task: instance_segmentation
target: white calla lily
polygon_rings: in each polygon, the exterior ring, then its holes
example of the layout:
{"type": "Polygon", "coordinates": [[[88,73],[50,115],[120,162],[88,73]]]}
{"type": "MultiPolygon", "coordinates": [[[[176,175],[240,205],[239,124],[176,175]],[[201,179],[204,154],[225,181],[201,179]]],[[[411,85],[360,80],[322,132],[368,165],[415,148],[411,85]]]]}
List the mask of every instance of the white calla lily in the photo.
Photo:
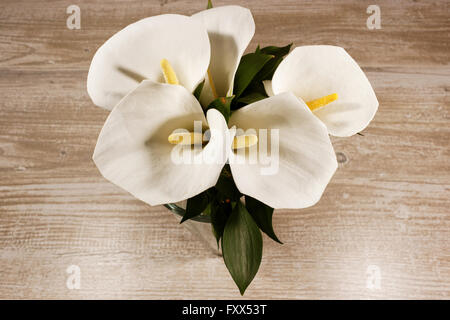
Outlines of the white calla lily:
{"type": "Polygon", "coordinates": [[[359,66],[343,48],[334,46],[320,45],[316,46],[304,46],[295,48],[280,64],[274,74],[272,81],[264,83],[268,96],[285,92],[292,92],[308,104],[314,113],[327,127],[331,135],[344,137],[353,135],[364,129],[374,117],[378,107],[378,102],[374,92],[366,76],[359,66]]]}
{"type": "Polygon", "coordinates": [[[167,14],[146,18],[131,24],[108,39],[97,51],[92,60],[88,75],[87,86],[88,93],[95,104],[106,109],[111,110],[127,93],[136,88],[141,81],[145,79],[163,83],[165,80],[161,71],[160,64],[163,60],[168,61],[177,74],[179,83],[191,93],[207,76],[201,100],[205,106],[215,98],[232,94],[234,76],[241,57],[252,37],[255,29],[253,18],[249,10],[238,6],[225,6],[202,11],[190,17],[173,14],[167,14]]]}
{"type": "Polygon", "coordinates": [[[225,6],[208,9],[197,13],[191,17],[195,20],[201,22],[203,26],[207,29],[211,46],[211,60],[205,84],[200,100],[202,105],[206,106],[215,98],[220,97],[231,96],[233,88],[233,80],[241,58],[244,52],[251,40],[255,32],[255,24],[251,13],[249,9],[238,6],[225,6]]]}
{"type": "Polygon", "coordinates": [[[210,47],[208,35],[204,27],[198,22],[184,15],[166,14],[143,19],[128,26],[111,37],[98,49],[92,60],[87,79],[87,90],[94,104],[110,110],[127,94],[139,85],[142,80],[147,79],[157,82],[165,82],[161,71],[160,62],[164,59],[168,60],[177,73],[179,81],[188,91],[192,92],[203,79],[208,67],[210,59],[210,47]]]}
{"type": "Polygon", "coordinates": [[[156,83],[146,79],[117,104],[108,117],[100,134],[93,156],[93,160],[104,177],[129,192],[137,198],[151,205],[155,205],[181,201],[191,197],[215,185],[231,149],[230,135],[224,117],[216,109],[208,110],[206,120],[200,104],[193,95],[182,86],[156,83]],[[193,148],[189,145],[181,151],[190,154],[194,160],[188,162],[174,163],[173,158],[174,145],[168,143],[168,137],[177,129],[183,128],[191,132],[195,121],[200,121],[203,127],[209,126],[211,134],[209,141],[204,148],[193,148]]]}
{"type": "Polygon", "coordinates": [[[279,141],[268,138],[268,153],[278,152],[278,168],[270,168],[271,163],[264,163],[262,157],[264,138],[259,137],[258,161],[250,164],[248,153],[240,153],[236,151],[230,152],[230,165],[234,180],[240,192],[257,199],[274,208],[302,208],[314,205],[320,198],[337,167],[336,157],[325,126],[311,112],[306,104],[291,93],[283,93],[248,105],[234,112],[230,118],[229,125],[237,127],[245,131],[253,129],[259,132],[267,130],[273,134],[278,133],[279,141]],[[265,175],[264,170],[269,170],[265,175]]]}

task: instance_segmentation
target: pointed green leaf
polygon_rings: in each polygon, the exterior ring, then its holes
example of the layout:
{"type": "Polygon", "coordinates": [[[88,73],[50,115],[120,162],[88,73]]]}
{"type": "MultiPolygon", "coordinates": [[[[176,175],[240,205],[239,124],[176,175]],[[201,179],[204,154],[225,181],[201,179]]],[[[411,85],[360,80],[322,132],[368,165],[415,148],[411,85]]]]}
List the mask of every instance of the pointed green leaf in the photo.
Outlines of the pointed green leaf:
{"type": "Polygon", "coordinates": [[[215,236],[217,241],[218,246],[223,233],[226,223],[228,219],[231,214],[232,210],[231,202],[226,202],[220,203],[217,201],[211,202],[211,221],[213,232],[215,236]]]}
{"type": "Polygon", "coordinates": [[[288,54],[293,44],[294,43],[291,43],[286,46],[282,47],[273,46],[269,46],[262,48],[259,49],[262,53],[267,54],[276,55],[274,56],[279,56],[283,57],[288,54]]]}
{"type": "Polygon", "coordinates": [[[234,83],[234,87],[233,91],[237,99],[238,99],[255,77],[268,61],[274,57],[273,55],[269,55],[260,53],[250,53],[242,57],[235,76],[234,83]]]}
{"type": "Polygon", "coordinates": [[[232,101],[234,97],[235,96],[230,96],[232,97],[221,97],[214,100],[210,103],[206,109],[206,111],[212,108],[216,109],[220,112],[221,112],[227,122],[228,122],[229,119],[231,114],[230,107],[232,101]]]}
{"type": "Polygon", "coordinates": [[[246,195],[245,198],[245,205],[248,211],[259,228],[271,238],[275,241],[281,244],[283,243],[277,238],[273,229],[272,220],[273,213],[274,209],[259,201],[253,198],[246,195]]]}
{"type": "Polygon", "coordinates": [[[292,43],[288,45],[283,47],[269,46],[265,47],[256,51],[265,54],[274,56],[274,58],[269,61],[258,73],[255,77],[253,81],[259,82],[265,80],[271,80],[275,71],[285,55],[289,53],[292,43]]]}
{"type": "Polygon", "coordinates": [[[225,226],[222,239],[222,249],[224,262],[239,290],[242,296],[255,276],[259,268],[262,257],[262,248],[263,244],[260,230],[242,203],[238,201],[233,210],[225,226]]]}
{"type": "Polygon", "coordinates": [[[254,91],[238,99],[239,104],[240,103],[244,103],[245,105],[250,104],[257,101],[267,98],[267,95],[265,95],[259,92],[254,91]]]}
{"type": "Polygon", "coordinates": [[[209,203],[209,198],[208,193],[209,191],[207,190],[187,200],[186,211],[180,223],[182,223],[187,220],[197,216],[199,215],[205,210],[209,203]]]}
{"type": "MultiPolygon", "coordinates": [[[[256,56],[271,56],[272,58],[267,61],[253,77],[243,91],[244,92],[237,92],[235,87],[235,93],[238,98],[237,100],[233,101],[232,108],[234,110],[246,105],[262,99],[262,98],[267,96],[261,82],[264,80],[271,80],[276,69],[281,62],[283,58],[290,50],[292,44],[288,45],[283,47],[270,46],[262,48],[258,45],[254,54],[256,56]],[[260,95],[254,92],[255,91],[262,94],[260,95]],[[240,99],[243,97],[244,95],[244,99],[240,99]]],[[[240,69],[245,68],[245,60],[241,58],[240,69]]],[[[240,76],[237,72],[234,83],[240,76]]]]}
{"type": "Polygon", "coordinates": [[[234,99],[231,105],[231,109],[234,110],[238,109],[248,104],[258,101],[257,99],[261,98],[260,101],[262,98],[266,98],[268,97],[263,84],[261,81],[259,82],[252,81],[245,91],[238,100],[234,99]]]}
{"type": "Polygon", "coordinates": [[[207,9],[209,9],[213,8],[213,5],[211,0],[208,0],[207,9]]]}
{"type": "Polygon", "coordinates": [[[202,90],[204,86],[205,80],[203,80],[196,88],[193,93],[193,94],[197,100],[199,100],[202,90]]]}

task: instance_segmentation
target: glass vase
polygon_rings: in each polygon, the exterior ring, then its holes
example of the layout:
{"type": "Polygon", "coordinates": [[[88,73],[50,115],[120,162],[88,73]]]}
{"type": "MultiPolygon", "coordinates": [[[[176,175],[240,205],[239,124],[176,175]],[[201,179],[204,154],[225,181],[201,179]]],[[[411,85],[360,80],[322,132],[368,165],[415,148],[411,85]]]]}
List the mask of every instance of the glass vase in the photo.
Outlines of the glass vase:
{"type": "MultiPolygon", "coordinates": [[[[210,216],[203,213],[190,219],[183,222],[182,225],[199,239],[215,254],[221,256],[221,249],[218,247],[217,242],[212,230],[211,221],[210,216]]],[[[180,202],[167,204],[163,205],[172,212],[179,223],[184,214],[186,206],[186,201],[182,201],[180,202]]]]}

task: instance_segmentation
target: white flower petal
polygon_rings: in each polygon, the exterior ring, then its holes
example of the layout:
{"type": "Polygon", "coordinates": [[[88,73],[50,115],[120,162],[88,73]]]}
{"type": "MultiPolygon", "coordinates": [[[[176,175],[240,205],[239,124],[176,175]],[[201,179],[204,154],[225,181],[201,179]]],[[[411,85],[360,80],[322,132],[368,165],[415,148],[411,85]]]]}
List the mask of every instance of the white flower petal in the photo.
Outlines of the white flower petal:
{"type": "MultiPolygon", "coordinates": [[[[110,114],[99,136],[93,157],[94,162],[104,177],[124,189],[139,199],[151,205],[155,205],[180,201],[193,196],[215,185],[224,162],[218,164],[174,163],[173,153],[175,146],[168,142],[168,136],[175,130],[181,128],[192,131],[195,120],[200,121],[202,126],[206,127],[207,123],[200,105],[193,95],[181,86],[155,83],[146,79],[137,88],[120,101],[110,114]]],[[[215,150],[222,149],[225,134],[213,136],[205,149],[193,150],[188,145],[187,153],[195,157],[201,157],[202,153],[213,154],[215,150]]],[[[208,118],[215,128],[223,125],[213,112],[208,118]]]]}
{"type": "MultiPolygon", "coordinates": [[[[206,163],[216,164],[215,171],[217,174],[215,181],[219,178],[220,171],[228,159],[231,151],[232,136],[231,135],[224,117],[217,109],[211,109],[207,111],[207,120],[210,132],[210,137],[209,141],[203,150],[202,159],[206,163]]],[[[203,174],[207,174],[205,171],[203,174]]]]}
{"type": "Polygon", "coordinates": [[[273,96],[274,94],[272,87],[272,81],[270,80],[264,80],[263,82],[262,80],[264,88],[266,93],[269,97],[273,96]]]}
{"type": "Polygon", "coordinates": [[[364,129],[374,117],[378,107],[378,102],[374,92],[367,78],[359,66],[343,48],[332,46],[305,46],[296,48],[281,62],[274,75],[272,81],[272,86],[274,94],[290,91],[305,101],[310,101],[336,92],[340,98],[328,105],[314,111],[315,115],[324,122],[328,129],[329,133],[335,136],[350,136],[364,129]]]}
{"type": "MultiPolygon", "coordinates": [[[[211,45],[211,55],[210,72],[219,97],[227,96],[232,94],[233,85],[233,81],[238,65],[243,54],[254,34],[255,30],[255,24],[250,10],[239,6],[225,6],[221,7],[217,7],[199,12],[191,16],[194,20],[202,22],[208,33],[211,45]]],[[[201,99],[203,105],[207,105],[211,100],[211,89],[207,80],[201,99]]]]}
{"type": "Polygon", "coordinates": [[[240,155],[235,151],[230,154],[230,164],[234,180],[238,188],[241,192],[257,199],[274,208],[302,208],[314,205],[320,198],[337,167],[336,157],[326,128],[322,122],[314,116],[304,102],[296,97],[291,93],[284,93],[254,103],[238,110],[232,114],[229,124],[245,130],[254,128],[259,134],[258,163],[250,164],[248,155],[240,155]],[[268,157],[272,157],[272,171],[269,163],[265,164],[261,162],[262,150],[261,145],[264,141],[260,129],[267,129],[272,133],[267,136],[275,135],[271,129],[279,129],[279,165],[276,167],[276,147],[271,142],[271,138],[267,139],[269,147],[268,157]]]}
{"type": "Polygon", "coordinates": [[[146,18],[128,26],[111,37],[98,49],[91,63],[87,83],[88,93],[95,104],[99,106],[110,110],[127,94],[136,87],[144,78],[157,82],[165,82],[160,65],[161,59],[167,59],[175,71],[179,81],[189,92],[193,92],[196,87],[203,79],[208,67],[210,58],[210,46],[207,32],[203,26],[189,17],[178,15],[169,14],[146,18]]]}

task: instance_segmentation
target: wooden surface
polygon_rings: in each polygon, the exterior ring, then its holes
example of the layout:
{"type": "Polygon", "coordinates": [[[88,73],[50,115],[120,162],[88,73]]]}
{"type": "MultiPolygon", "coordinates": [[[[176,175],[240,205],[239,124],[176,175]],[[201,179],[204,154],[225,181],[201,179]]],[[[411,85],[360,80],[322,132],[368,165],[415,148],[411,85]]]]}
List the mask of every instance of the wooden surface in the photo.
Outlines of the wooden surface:
{"type": "MultiPolygon", "coordinates": [[[[138,19],[163,13],[191,14],[204,8],[206,1],[125,1],[99,0],[93,1],[1,0],[0,8],[0,298],[157,298],[241,298],[221,259],[208,251],[201,241],[184,229],[163,206],[150,207],[103,179],[91,160],[96,140],[108,112],[93,105],[86,92],[86,78],[90,61],[96,49],[115,32],[138,19]],[[68,30],[66,9],[71,3],[81,7],[81,30],[68,30]],[[71,265],[80,266],[81,288],[68,290],[66,269],[71,265]]],[[[296,46],[310,44],[331,44],[345,47],[368,75],[380,102],[380,109],[362,137],[332,138],[340,163],[339,168],[319,203],[314,207],[302,210],[278,210],[274,216],[275,229],[285,244],[279,245],[265,237],[263,261],[259,272],[243,298],[325,298],[450,299],[450,207],[449,44],[449,1],[331,1],[215,0],[214,5],[239,4],[252,9],[256,24],[256,34],[249,48],[253,50],[257,45],[283,45],[293,41],[296,46]],[[381,7],[381,30],[368,30],[366,9],[372,3],[381,7]]]]}

